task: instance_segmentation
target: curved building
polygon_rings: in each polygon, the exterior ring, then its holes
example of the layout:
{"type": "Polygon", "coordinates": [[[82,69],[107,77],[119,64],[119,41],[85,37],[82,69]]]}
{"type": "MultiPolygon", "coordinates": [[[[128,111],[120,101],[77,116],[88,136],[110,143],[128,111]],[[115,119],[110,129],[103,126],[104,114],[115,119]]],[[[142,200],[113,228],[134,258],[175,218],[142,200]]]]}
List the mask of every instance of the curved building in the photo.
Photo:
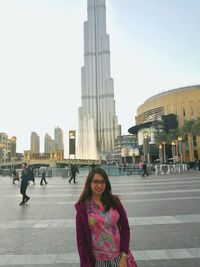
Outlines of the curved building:
{"type": "Polygon", "coordinates": [[[178,123],[179,127],[182,127],[185,120],[190,120],[197,117],[200,117],[200,85],[195,85],[197,86],[192,86],[180,88],[164,92],[156,95],[146,100],[143,104],[138,107],[137,111],[136,124],[138,124],[152,120],[157,118],[161,115],[176,114],[178,119],[178,123]]]}
{"type": "MultiPolygon", "coordinates": [[[[129,129],[129,132],[140,135],[147,131],[147,128],[150,129],[149,123],[153,122],[158,121],[164,116],[172,114],[176,115],[178,124],[178,127],[182,127],[185,121],[186,121],[200,117],[200,85],[196,85],[192,86],[184,87],[171,90],[167,91],[153,96],[148,99],[141,105],[137,108],[136,125],[129,129]]],[[[198,135],[196,140],[188,140],[188,144],[186,145],[184,157],[185,157],[185,160],[194,160],[194,151],[198,152],[198,156],[200,157],[200,141],[198,135]]],[[[149,130],[148,135],[152,136],[151,130],[150,132],[149,130]]],[[[152,142],[155,140],[151,140],[152,142]]]]}

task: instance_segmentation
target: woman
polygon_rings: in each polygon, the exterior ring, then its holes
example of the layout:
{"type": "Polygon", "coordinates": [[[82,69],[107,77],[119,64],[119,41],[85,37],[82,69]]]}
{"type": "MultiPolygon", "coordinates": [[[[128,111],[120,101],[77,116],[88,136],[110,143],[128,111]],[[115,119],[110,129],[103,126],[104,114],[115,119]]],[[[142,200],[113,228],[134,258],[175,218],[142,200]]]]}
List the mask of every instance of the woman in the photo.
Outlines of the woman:
{"type": "Polygon", "coordinates": [[[76,217],[76,225],[77,245],[80,258],[80,267],[104,267],[108,266],[115,267],[126,267],[127,255],[129,251],[130,229],[126,213],[118,197],[111,194],[111,184],[105,171],[100,168],[94,168],[88,175],[83,192],[75,206],[77,212],[76,217]]]}

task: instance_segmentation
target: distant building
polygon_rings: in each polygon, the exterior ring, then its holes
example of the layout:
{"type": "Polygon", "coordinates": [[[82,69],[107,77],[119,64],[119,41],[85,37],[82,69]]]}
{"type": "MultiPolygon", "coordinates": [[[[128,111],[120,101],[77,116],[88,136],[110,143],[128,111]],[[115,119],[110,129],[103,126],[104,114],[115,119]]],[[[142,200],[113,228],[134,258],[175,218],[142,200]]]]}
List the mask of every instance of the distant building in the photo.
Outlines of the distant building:
{"type": "Polygon", "coordinates": [[[16,149],[17,143],[16,145],[17,138],[14,136],[8,139],[8,147],[10,151],[10,158],[13,159],[11,158],[16,158],[16,149]]]}
{"type": "MultiPolygon", "coordinates": [[[[167,91],[153,96],[149,98],[141,105],[137,109],[137,116],[135,117],[136,125],[128,129],[129,133],[136,134],[138,135],[138,145],[143,146],[144,152],[146,149],[147,158],[148,160],[148,153],[154,156],[154,159],[159,157],[158,145],[155,141],[155,132],[159,130],[166,132],[170,129],[174,129],[179,128],[183,126],[185,121],[198,118],[200,117],[200,85],[193,86],[188,86],[167,91]]],[[[182,152],[183,161],[192,161],[197,158],[200,159],[200,136],[196,135],[190,135],[184,143],[182,147],[182,152]]]]}
{"type": "Polygon", "coordinates": [[[129,157],[138,156],[138,148],[137,139],[137,135],[124,135],[117,137],[114,142],[115,146],[115,150],[117,153],[118,157],[118,161],[124,161],[124,159],[122,158],[129,157]]]}
{"type": "Polygon", "coordinates": [[[40,153],[40,139],[39,135],[35,132],[32,132],[31,135],[31,142],[30,149],[32,153],[40,153]]]}
{"type": "Polygon", "coordinates": [[[61,128],[57,127],[54,129],[54,134],[55,148],[56,150],[60,150],[64,151],[64,147],[63,134],[63,130],[62,132],[61,128]]]}
{"type": "Polygon", "coordinates": [[[0,135],[0,160],[7,161],[11,160],[11,159],[16,157],[16,137],[14,136],[10,138],[7,137],[9,136],[5,133],[1,132],[0,135]]]}
{"type": "Polygon", "coordinates": [[[55,142],[51,137],[50,135],[46,133],[44,139],[44,153],[53,153],[55,150],[55,142]]]}
{"type": "Polygon", "coordinates": [[[2,161],[6,161],[9,157],[8,139],[8,135],[5,133],[1,132],[0,135],[0,158],[2,161]]]}

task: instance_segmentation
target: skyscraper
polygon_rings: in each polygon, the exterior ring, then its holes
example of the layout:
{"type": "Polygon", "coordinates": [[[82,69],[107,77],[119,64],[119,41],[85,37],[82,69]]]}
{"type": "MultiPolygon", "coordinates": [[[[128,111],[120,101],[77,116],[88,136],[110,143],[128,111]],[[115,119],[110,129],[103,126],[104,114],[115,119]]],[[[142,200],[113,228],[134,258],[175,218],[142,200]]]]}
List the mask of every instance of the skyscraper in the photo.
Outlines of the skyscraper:
{"type": "Polygon", "coordinates": [[[114,147],[114,139],[120,135],[120,129],[115,111],[114,88],[110,72],[110,51],[109,36],[106,32],[106,9],[105,0],[87,0],[88,9],[87,10],[88,14],[87,21],[84,22],[84,65],[81,70],[81,89],[82,87],[81,106],[79,109],[79,138],[78,145],[79,157],[84,158],[99,158],[103,154],[111,151],[114,147]]]}
{"type": "Polygon", "coordinates": [[[55,150],[55,142],[48,133],[46,133],[44,139],[44,153],[53,153],[55,150]]]}
{"type": "Polygon", "coordinates": [[[40,153],[40,140],[39,136],[36,132],[32,132],[31,135],[31,145],[30,149],[32,153],[40,153]]]}
{"type": "Polygon", "coordinates": [[[55,149],[59,150],[63,150],[64,152],[64,147],[63,136],[63,132],[61,128],[57,127],[54,129],[54,137],[55,145],[55,149]]]}

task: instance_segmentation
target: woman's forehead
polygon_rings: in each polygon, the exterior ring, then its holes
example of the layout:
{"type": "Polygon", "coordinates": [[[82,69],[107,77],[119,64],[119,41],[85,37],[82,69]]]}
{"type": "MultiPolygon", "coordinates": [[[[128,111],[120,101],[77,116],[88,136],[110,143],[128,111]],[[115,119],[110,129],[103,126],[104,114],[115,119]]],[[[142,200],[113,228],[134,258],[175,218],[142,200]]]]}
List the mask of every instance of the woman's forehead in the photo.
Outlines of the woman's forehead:
{"type": "Polygon", "coordinates": [[[95,173],[93,177],[93,179],[96,179],[101,180],[105,178],[101,175],[102,174],[97,173],[95,173]]]}

